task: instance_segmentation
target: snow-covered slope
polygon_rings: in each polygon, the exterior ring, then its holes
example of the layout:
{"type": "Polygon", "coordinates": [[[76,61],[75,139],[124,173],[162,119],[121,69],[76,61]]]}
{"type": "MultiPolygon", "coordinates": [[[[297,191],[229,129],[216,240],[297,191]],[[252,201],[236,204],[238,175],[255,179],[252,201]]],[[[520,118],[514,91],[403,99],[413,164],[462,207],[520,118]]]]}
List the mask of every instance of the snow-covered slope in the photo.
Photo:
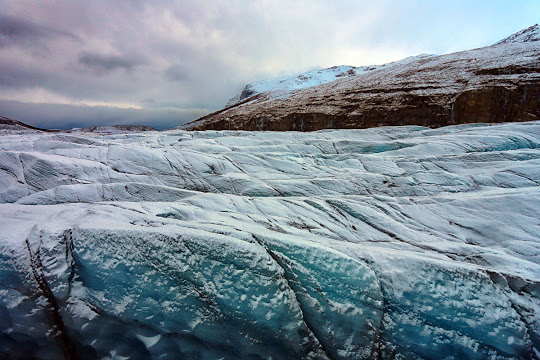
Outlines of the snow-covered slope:
{"type": "Polygon", "coordinates": [[[16,120],[11,119],[0,115],[0,134],[7,133],[12,134],[18,132],[18,133],[33,132],[49,131],[49,130],[37,128],[16,120]]]}
{"type": "Polygon", "coordinates": [[[373,70],[393,65],[405,64],[418,59],[434,56],[424,54],[416,56],[407,58],[399,61],[386,64],[356,67],[343,65],[330,67],[331,68],[313,70],[294,76],[288,76],[272,79],[253,82],[245,86],[241,93],[230,99],[226,105],[228,107],[235,105],[255,95],[263,93],[270,92],[275,96],[282,96],[287,94],[294,90],[298,90],[313,87],[347,77],[360,75],[373,70]]]}
{"type": "Polygon", "coordinates": [[[55,133],[2,135],[0,143],[0,358],[57,358],[348,359],[532,359],[540,356],[540,122],[498,125],[463,125],[432,130],[420,127],[390,127],[365,130],[272,133],[171,131],[105,135],[55,133]]]}
{"type": "Polygon", "coordinates": [[[496,45],[500,44],[513,43],[523,43],[540,41],[540,25],[536,24],[532,26],[516,33],[496,43],[496,45]]]}
{"type": "Polygon", "coordinates": [[[333,81],[339,78],[357,75],[377,68],[378,66],[355,67],[351,66],[335,66],[330,68],[313,70],[301,74],[296,76],[286,76],[268,80],[264,80],[253,82],[245,86],[241,93],[230,99],[226,105],[228,107],[236,104],[254,95],[270,91],[274,92],[279,91],[285,92],[302,89],[319,85],[333,81]]]}
{"type": "Polygon", "coordinates": [[[492,46],[444,55],[414,57],[314,86],[293,90],[275,90],[270,86],[266,92],[254,95],[247,94],[245,100],[196,120],[181,127],[190,130],[236,130],[311,131],[329,128],[364,128],[394,125],[418,125],[436,127],[463,123],[523,121],[540,120],[540,42],[538,38],[539,27],[535,25],[511,36],[492,46]]]}

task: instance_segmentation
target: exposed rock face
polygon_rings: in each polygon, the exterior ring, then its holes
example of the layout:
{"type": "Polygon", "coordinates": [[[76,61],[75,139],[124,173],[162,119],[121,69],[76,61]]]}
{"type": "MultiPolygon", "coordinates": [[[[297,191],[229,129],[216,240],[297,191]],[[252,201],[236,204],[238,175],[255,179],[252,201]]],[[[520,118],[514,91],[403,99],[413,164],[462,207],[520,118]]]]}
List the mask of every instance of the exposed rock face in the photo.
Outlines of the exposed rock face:
{"type": "Polygon", "coordinates": [[[483,122],[488,123],[499,122],[522,121],[536,120],[540,118],[540,83],[520,85],[514,88],[508,88],[500,86],[482,88],[463,92],[458,95],[453,104],[453,116],[457,119],[457,123],[468,123],[483,122]]]}
{"type": "Polygon", "coordinates": [[[329,128],[364,128],[397,125],[418,125],[437,127],[454,124],[482,122],[490,123],[539,120],[540,114],[540,27],[535,25],[488,47],[439,56],[422,56],[376,68],[370,71],[305,89],[286,91],[270,91],[252,96],[239,103],[184,125],[183,129],[198,130],[232,130],[311,131],[329,128]]]}

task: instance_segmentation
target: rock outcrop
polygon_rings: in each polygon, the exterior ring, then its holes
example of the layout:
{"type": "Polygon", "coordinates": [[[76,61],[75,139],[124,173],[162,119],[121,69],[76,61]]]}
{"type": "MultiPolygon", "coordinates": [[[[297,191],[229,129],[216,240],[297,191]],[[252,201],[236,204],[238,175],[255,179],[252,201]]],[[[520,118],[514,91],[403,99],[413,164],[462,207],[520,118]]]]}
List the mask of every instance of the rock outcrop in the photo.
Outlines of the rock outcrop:
{"type": "Polygon", "coordinates": [[[49,132],[54,130],[43,129],[26,124],[17,120],[14,120],[7,117],[1,116],[0,117],[0,132],[1,130],[12,131],[42,131],[49,132]]]}
{"type": "Polygon", "coordinates": [[[191,130],[238,130],[309,131],[331,128],[364,128],[395,125],[420,125],[434,127],[466,123],[490,123],[540,120],[540,27],[535,25],[487,47],[439,56],[421,56],[375,68],[357,75],[340,78],[331,82],[299,90],[277,90],[256,94],[238,103],[189,123],[180,128],[191,130]]]}

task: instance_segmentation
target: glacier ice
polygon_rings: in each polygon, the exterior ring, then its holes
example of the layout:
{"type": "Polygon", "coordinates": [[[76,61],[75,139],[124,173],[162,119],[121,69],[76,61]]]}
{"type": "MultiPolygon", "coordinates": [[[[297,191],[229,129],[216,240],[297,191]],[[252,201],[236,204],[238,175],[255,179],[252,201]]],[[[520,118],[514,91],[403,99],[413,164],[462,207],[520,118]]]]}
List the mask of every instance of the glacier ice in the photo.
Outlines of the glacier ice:
{"type": "Polygon", "coordinates": [[[432,130],[420,127],[392,127],[362,130],[329,130],[311,133],[194,132],[176,131],[103,135],[95,134],[3,134],[0,143],[0,358],[261,359],[531,359],[540,357],[540,186],[540,122],[496,125],[463,125],[432,130]]]}

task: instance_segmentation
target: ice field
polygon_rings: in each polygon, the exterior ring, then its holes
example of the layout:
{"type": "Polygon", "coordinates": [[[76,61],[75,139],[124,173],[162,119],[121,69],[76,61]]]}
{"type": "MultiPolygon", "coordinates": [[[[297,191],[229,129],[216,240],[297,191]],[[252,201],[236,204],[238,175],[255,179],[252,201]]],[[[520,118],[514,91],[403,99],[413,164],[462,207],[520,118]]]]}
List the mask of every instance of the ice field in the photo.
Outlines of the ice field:
{"type": "Polygon", "coordinates": [[[3,131],[0,142],[0,358],[223,359],[532,359],[540,357],[540,122],[493,125],[464,125],[433,129],[418,127],[387,127],[364,130],[329,130],[309,133],[164,131],[105,135],[3,131]]]}

